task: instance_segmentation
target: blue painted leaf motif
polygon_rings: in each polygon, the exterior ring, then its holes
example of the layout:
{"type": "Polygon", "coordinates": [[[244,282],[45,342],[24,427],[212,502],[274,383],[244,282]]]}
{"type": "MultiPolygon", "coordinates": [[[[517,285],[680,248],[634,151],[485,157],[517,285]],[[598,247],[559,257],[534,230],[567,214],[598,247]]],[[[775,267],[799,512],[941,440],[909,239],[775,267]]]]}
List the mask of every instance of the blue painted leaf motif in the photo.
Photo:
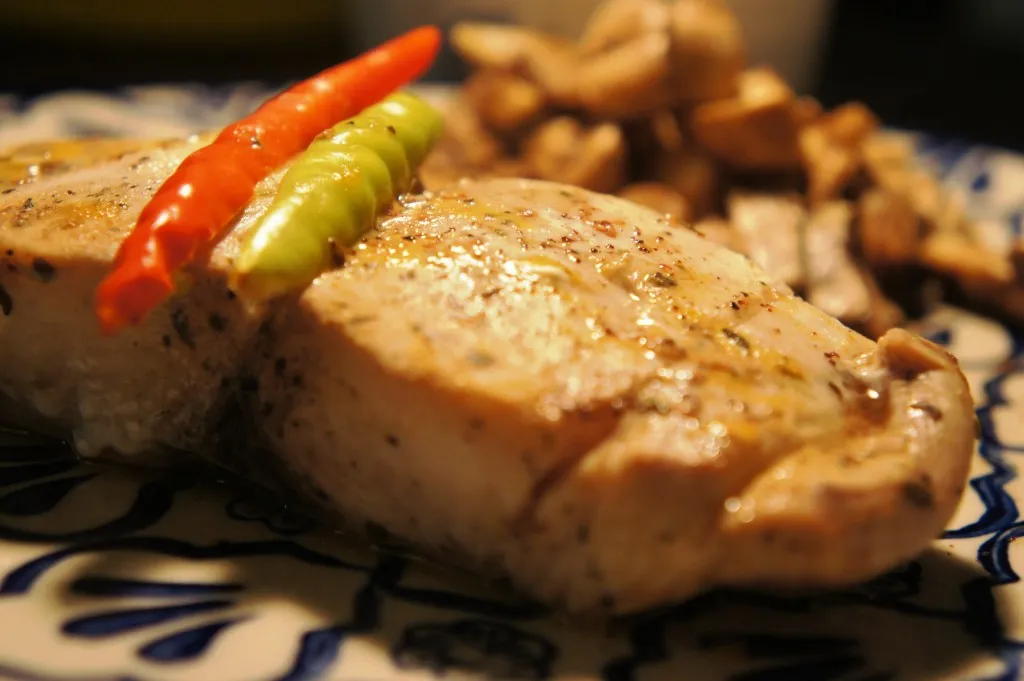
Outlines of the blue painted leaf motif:
{"type": "Polygon", "coordinates": [[[438,673],[456,669],[484,674],[487,678],[537,680],[548,678],[558,651],[556,647],[543,637],[521,630],[510,624],[485,620],[462,620],[450,623],[413,625],[404,631],[393,652],[396,663],[402,667],[424,667],[438,673]]]}
{"type": "Polygon", "coordinates": [[[129,608],[109,611],[72,619],[65,623],[62,629],[67,635],[89,638],[102,638],[152,626],[209,612],[225,609],[234,603],[229,600],[209,600],[177,605],[140,608],[129,608]]]}
{"type": "Polygon", "coordinates": [[[291,670],[276,681],[311,681],[320,677],[336,659],[341,645],[347,632],[346,627],[342,625],[308,632],[303,635],[295,661],[291,670]]]}
{"type": "Polygon", "coordinates": [[[159,597],[178,598],[240,592],[245,587],[236,583],[204,583],[158,582],[101,577],[84,577],[73,582],[70,587],[71,592],[80,595],[99,597],[159,597]]]}
{"type": "MultiPolygon", "coordinates": [[[[1005,459],[1006,448],[999,439],[993,415],[993,409],[1007,404],[1003,387],[1013,372],[1001,372],[985,383],[983,390],[985,400],[976,411],[981,430],[979,453],[989,464],[993,470],[970,480],[970,485],[980,497],[985,509],[979,518],[963,527],[947,531],[942,536],[952,539],[959,539],[981,537],[1005,530],[1018,520],[1019,512],[1013,497],[1006,489],[1006,485],[1017,477],[1015,467],[1005,459]]],[[[1021,357],[1022,349],[1021,338],[1015,336],[1012,357],[1015,361],[1021,357]]]]}
{"type": "Polygon", "coordinates": [[[264,556],[282,556],[307,564],[344,569],[359,572],[368,572],[370,567],[350,563],[331,555],[316,551],[287,540],[243,542],[224,542],[210,546],[199,545],[168,537],[135,536],[118,538],[91,544],[80,543],[61,548],[33,559],[10,571],[0,581],[0,596],[12,596],[27,593],[46,572],[68,559],[86,553],[97,554],[114,551],[140,551],[187,560],[212,560],[264,556]]]}
{"type": "MultiPolygon", "coordinates": [[[[212,600],[171,606],[118,610],[80,618],[67,622],[63,628],[68,635],[92,638],[108,637],[226,608],[234,603],[226,600],[212,600]]],[[[185,662],[201,656],[221,632],[241,621],[245,618],[228,618],[179,631],[144,644],[138,651],[139,657],[160,662],[185,662]]],[[[79,582],[79,592],[91,592],[95,594],[108,594],[113,586],[125,587],[117,595],[179,595],[216,590],[223,585],[166,584],[142,582],[125,582],[103,579],[79,582]]]]}
{"type": "Polygon", "coordinates": [[[43,514],[52,510],[72,491],[80,485],[96,477],[97,473],[90,473],[40,482],[27,487],[15,490],[0,497],[0,514],[19,516],[33,516],[43,514]]]}
{"type": "Polygon", "coordinates": [[[142,647],[139,651],[140,657],[157,662],[186,662],[200,657],[222,631],[243,620],[239,618],[221,620],[191,629],[178,632],[156,640],[142,647]]]}

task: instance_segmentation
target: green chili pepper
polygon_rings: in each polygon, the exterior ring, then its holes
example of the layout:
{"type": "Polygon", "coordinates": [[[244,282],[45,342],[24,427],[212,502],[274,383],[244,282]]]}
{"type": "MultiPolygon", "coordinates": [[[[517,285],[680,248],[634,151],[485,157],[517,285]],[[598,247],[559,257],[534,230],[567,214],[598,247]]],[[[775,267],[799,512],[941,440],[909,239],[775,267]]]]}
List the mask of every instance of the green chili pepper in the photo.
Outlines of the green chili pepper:
{"type": "Polygon", "coordinates": [[[250,232],[235,266],[234,286],[244,297],[266,299],[303,287],[332,267],[332,249],[353,245],[369,229],[399,194],[409,189],[416,170],[441,135],[442,115],[427,103],[409,93],[399,92],[368,108],[355,117],[338,124],[312,143],[283,176],[275,199],[258,224],[250,232]]]}

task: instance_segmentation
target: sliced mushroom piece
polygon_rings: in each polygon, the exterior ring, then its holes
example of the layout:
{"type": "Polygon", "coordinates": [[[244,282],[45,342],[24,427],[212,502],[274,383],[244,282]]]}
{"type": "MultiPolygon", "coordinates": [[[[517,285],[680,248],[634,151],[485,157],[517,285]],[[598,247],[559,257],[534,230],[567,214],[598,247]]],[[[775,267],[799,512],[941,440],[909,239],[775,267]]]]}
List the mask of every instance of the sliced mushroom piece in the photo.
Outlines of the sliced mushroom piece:
{"type": "Polygon", "coordinates": [[[792,106],[792,114],[798,129],[817,121],[823,115],[823,107],[817,99],[807,96],[803,96],[795,99],[792,106]]]}
{"type": "Polygon", "coordinates": [[[572,162],[574,154],[577,153],[583,133],[582,125],[577,119],[567,116],[561,116],[546,121],[536,128],[524,141],[522,147],[524,160],[541,179],[552,179],[559,176],[565,166],[572,162]]]}
{"type": "Polygon", "coordinates": [[[1005,255],[981,246],[960,234],[948,233],[936,233],[927,238],[922,245],[921,260],[934,271],[955,282],[965,301],[956,296],[955,301],[977,305],[982,313],[1003,315],[1018,323],[1024,322],[1024,262],[1021,261],[1024,251],[1019,244],[1015,244],[1005,255]]]}
{"type": "Polygon", "coordinates": [[[598,192],[612,193],[626,182],[626,150],[624,137],[620,128],[612,124],[599,124],[591,129],[584,138],[579,157],[572,165],[567,176],[569,183],[598,192]]]}
{"type": "Polygon", "coordinates": [[[649,121],[651,136],[660,152],[677,152],[683,149],[688,140],[683,125],[677,113],[668,109],[659,109],[651,114],[649,121]]]}
{"type": "Polygon", "coordinates": [[[743,250],[751,259],[791,287],[798,288],[805,282],[800,243],[800,232],[807,215],[798,197],[781,195],[746,192],[734,190],[727,199],[728,217],[736,232],[736,240],[743,245],[743,250]]]}
{"type": "Polygon", "coordinates": [[[454,25],[449,33],[449,41],[456,52],[473,67],[510,71],[514,70],[522,61],[538,38],[536,32],[517,26],[471,22],[461,22],[454,25]]]}
{"type": "Polygon", "coordinates": [[[654,172],[656,178],[676,191],[685,199],[691,210],[692,219],[697,219],[711,213],[719,203],[720,195],[721,173],[715,162],[702,152],[682,152],[662,153],[656,162],[654,172]]]}
{"type": "Polygon", "coordinates": [[[860,251],[868,263],[875,267],[889,267],[915,263],[921,240],[921,220],[911,204],[901,195],[879,188],[872,188],[862,194],[858,202],[858,241],[860,251]]]}
{"type": "Polygon", "coordinates": [[[692,212],[686,200],[681,194],[665,184],[654,182],[641,182],[628,185],[618,192],[618,196],[653,209],[675,221],[683,224],[692,220],[692,212]]]}
{"type": "Polygon", "coordinates": [[[536,85],[522,77],[509,73],[494,70],[482,69],[470,77],[463,86],[462,92],[466,99],[474,108],[482,121],[493,130],[502,133],[511,132],[522,128],[537,118],[545,107],[546,99],[542,90],[536,85]]]}
{"type": "Polygon", "coordinates": [[[793,107],[795,97],[791,89],[772,70],[760,68],[745,72],[740,80],[740,91],[737,97],[701,104],[694,109],[690,126],[697,141],[714,155],[729,165],[742,170],[781,170],[799,167],[801,158],[798,143],[798,126],[793,107]]]}
{"type": "Polygon", "coordinates": [[[586,22],[579,44],[580,52],[584,55],[593,55],[621,45],[639,36],[650,33],[665,33],[669,28],[669,4],[661,0],[608,0],[597,7],[586,22]]]}
{"type": "Polygon", "coordinates": [[[669,70],[669,39],[666,33],[647,33],[607,51],[593,56],[580,65],[576,93],[580,106],[590,113],[600,118],[622,119],[642,116],[666,104],[668,92],[665,83],[669,70]]]}
{"type": "Polygon", "coordinates": [[[917,168],[908,175],[906,193],[908,199],[924,220],[926,228],[931,232],[957,234],[968,234],[968,220],[965,206],[959,196],[943,188],[938,178],[925,168],[917,168]]]}
{"type": "Polygon", "coordinates": [[[850,103],[841,106],[818,117],[813,123],[803,125],[799,134],[800,151],[807,176],[809,201],[812,205],[839,197],[845,191],[862,175],[863,163],[861,145],[878,127],[878,120],[867,107],[859,103],[850,103]]]}
{"type": "Polygon", "coordinates": [[[861,167],[861,160],[856,148],[841,143],[832,138],[826,128],[820,125],[811,125],[803,128],[799,134],[799,147],[807,178],[809,203],[813,205],[838,197],[856,176],[861,167]]]}
{"type": "Polygon", "coordinates": [[[702,102],[733,96],[737,90],[739,77],[745,65],[745,53],[741,28],[736,18],[724,3],[706,0],[676,0],[671,6],[669,20],[672,47],[671,51],[672,95],[677,102],[702,102]]]}
{"type": "Polygon", "coordinates": [[[817,124],[824,128],[827,134],[838,143],[853,147],[859,146],[873,133],[879,128],[880,122],[873,112],[865,105],[859,102],[851,102],[842,105],[821,116],[817,124]]]}
{"type": "Polygon", "coordinates": [[[458,162],[476,168],[487,167],[503,154],[502,146],[499,140],[489,131],[472,106],[464,98],[460,97],[452,101],[445,111],[445,127],[436,149],[447,153],[458,162]]]}
{"type": "Polygon", "coordinates": [[[848,324],[866,321],[869,317],[871,298],[868,288],[851,256],[849,248],[853,211],[848,203],[841,201],[833,201],[818,206],[809,215],[803,231],[803,257],[806,275],[807,300],[813,305],[848,324]]]}
{"type": "Polygon", "coordinates": [[[574,45],[564,40],[524,27],[472,22],[460,22],[451,29],[449,37],[452,46],[461,57],[475,67],[515,73],[526,78],[541,88],[549,98],[561,105],[570,106],[576,103],[575,91],[578,59],[574,45]]]}
{"type": "Polygon", "coordinates": [[[969,225],[965,206],[961,197],[944,189],[936,176],[920,164],[915,156],[912,142],[907,136],[896,133],[876,132],[866,137],[860,147],[865,169],[872,180],[880,187],[902,196],[909,202],[921,217],[926,233],[939,232],[958,234],[969,239],[969,225]]]}
{"type": "Polygon", "coordinates": [[[619,127],[609,123],[598,124],[587,129],[577,120],[566,115],[551,120],[541,125],[523,142],[524,158],[538,178],[561,182],[604,193],[613,193],[625,183],[626,169],[626,148],[624,135],[619,127]]]}
{"type": "Polygon", "coordinates": [[[904,310],[884,295],[873,274],[855,259],[850,250],[851,228],[854,212],[850,203],[843,201],[830,201],[815,208],[809,216],[804,229],[804,255],[807,277],[808,302],[872,338],[877,338],[890,329],[901,324],[905,318],[904,310]]]}
{"type": "Polygon", "coordinates": [[[769,67],[762,66],[745,70],[740,76],[738,96],[742,102],[752,105],[765,103],[792,102],[796,100],[795,93],[779,74],[769,67]]]}
{"type": "Polygon", "coordinates": [[[522,75],[538,85],[553,104],[565,108],[574,108],[579,106],[578,88],[580,84],[580,74],[581,60],[574,45],[557,40],[538,36],[525,56],[521,70],[522,75]]]}
{"type": "Polygon", "coordinates": [[[926,266],[939,273],[950,277],[967,290],[982,291],[1012,284],[1015,280],[1014,266],[1009,258],[985,249],[962,235],[948,232],[938,232],[929,236],[922,242],[920,250],[920,261],[926,266]]]}
{"type": "Polygon", "coordinates": [[[904,136],[888,132],[876,132],[864,139],[860,146],[860,151],[864,166],[872,182],[886,189],[903,194],[909,182],[909,177],[914,157],[913,146],[909,139],[904,136]]]}
{"type": "Polygon", "coordinates": [[[873,339],[878,339],[891,329],[903,325],[906,320],[906,316],[901,308],[884,294],[874,276],[862,266],[857,268],[870,297],[869,316],[863,322],[851,325],[865,335],[873,339]]]}

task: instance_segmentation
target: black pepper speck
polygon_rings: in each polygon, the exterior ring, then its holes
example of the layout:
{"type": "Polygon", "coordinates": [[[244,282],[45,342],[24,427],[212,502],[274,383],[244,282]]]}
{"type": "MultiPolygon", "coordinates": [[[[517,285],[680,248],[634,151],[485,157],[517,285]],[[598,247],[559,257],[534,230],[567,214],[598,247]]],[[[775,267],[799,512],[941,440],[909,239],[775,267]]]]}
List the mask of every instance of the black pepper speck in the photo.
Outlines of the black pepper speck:
{"type": "Polygon", "coordinates": [[[671,276],[659,271],[649,276],[649,280],[652,285],[663,288],[668,288],[675,287],[677,284],[676,280],[671,276]]]}
{"type": "Polygon", "coordinates": [[[588,543],[590,535],[590,527],[587,525],[580,525],[577,529],[577,539],[580,544],[584,544],[588,543]]]}
{"type": "Polygon", "coordinates": [[[215,312],[209,315],[208,322],[212,330],[216,332],[222,332],[226,328],[227,320],[221,315],[215,312]]]}
{"type": "Polygon", "coordinates": [[[56,268],[48,261],[42,258],[35,258],[32,263],[32,268],[35,273],[42,281],[47,282],[52,281],[56,274],[56,268]]]}
{"type": "Polygon", "coordinates": [[[186,314],[184,310],[180,308],[176,308],[171,315],[171,321],[172,327],[180,341],[192,349],[196,348],[195,340],[192,335],[189,322],[186,314]]]}
{"type": "Polygon", "coordinates": [[[727,328],[722,330],[723,335],[730,339],[737,346],[744,350],[749,350],[750,348],[749,342],[741,335],[727,328]]]}

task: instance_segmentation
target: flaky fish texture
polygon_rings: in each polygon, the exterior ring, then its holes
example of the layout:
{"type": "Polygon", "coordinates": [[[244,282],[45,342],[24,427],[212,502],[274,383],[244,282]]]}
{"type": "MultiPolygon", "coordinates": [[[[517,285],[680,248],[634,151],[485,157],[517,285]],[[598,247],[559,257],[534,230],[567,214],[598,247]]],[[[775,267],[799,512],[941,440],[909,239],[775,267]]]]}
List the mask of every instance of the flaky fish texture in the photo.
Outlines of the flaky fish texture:
{"type": "Polygon", "coordinates": [[[940,348],[903,330],[890,331],[875,344],[808,304],[749,260],[626,200],[546,182],[510,179],[471,181],[402,199],[376,229],[346,253],[343,267],[322,276],[300,295],[254,310],[229,292],[226,277],[240,238],[266,208],[280,174],[268,178],[229,234],[188,272],[188,288],[135,329],[102,339],[91,311],[93,291],[147,198],[197,141],[102,150],[53,163],[18,185],[15,170],[0,198],[0,387],[6,395],[71,433],[83,455],[147,458],[166,451],[192,451],[250,477],[272,474],[346,524],[382,529],[426,554],[456,558],[482,572],[507,576],[520,591],[573,612],[620,614],[684,599],[715,586],[832,587],[867,579],[919,554],[938,536],[960,500],[973,448],[975,423],[969,390],[955,360],[940,348]]]}

